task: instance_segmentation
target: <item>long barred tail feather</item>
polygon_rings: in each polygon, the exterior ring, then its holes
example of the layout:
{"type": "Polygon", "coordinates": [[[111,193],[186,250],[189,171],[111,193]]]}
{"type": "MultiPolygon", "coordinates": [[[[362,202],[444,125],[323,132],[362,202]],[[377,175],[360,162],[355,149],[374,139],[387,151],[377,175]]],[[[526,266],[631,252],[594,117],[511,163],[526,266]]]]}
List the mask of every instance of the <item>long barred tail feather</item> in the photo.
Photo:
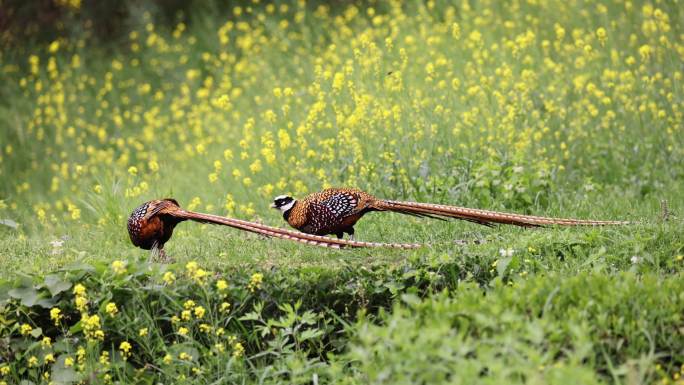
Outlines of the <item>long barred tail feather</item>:
{"type": "Polygon", "coordinates": [[[415,215],[436,216],[461,219],[489,226],[493,224],[507,224],[525,227],[534,227],[554,225],[569,226],[590,226],[623,225],[629,224],[631,222],[624,221],[583,220],[579,219],[555,218],[497,212],[493,211],[452,206],[435,204],[381,200],[375,204],[374,208],[380,210],[391,211],[406,214],[415,215]]]}
{"type": "Polygon", "coordinates": [[[180,209],[172,213],[173,216],[182,219],[187,219],[205,223],[220,224],[259,234],[266,236],[289,240],[311,245],[333,248],[341,248],[345,247],[358,248],[369,248],[374,247],[408,249],[419,248],[423,246],[419,244],[387,243],[368,242],[337,239],[309,234],[265,225],[232,218],[228,218],[210,214],[198,213],[180,209]]]}

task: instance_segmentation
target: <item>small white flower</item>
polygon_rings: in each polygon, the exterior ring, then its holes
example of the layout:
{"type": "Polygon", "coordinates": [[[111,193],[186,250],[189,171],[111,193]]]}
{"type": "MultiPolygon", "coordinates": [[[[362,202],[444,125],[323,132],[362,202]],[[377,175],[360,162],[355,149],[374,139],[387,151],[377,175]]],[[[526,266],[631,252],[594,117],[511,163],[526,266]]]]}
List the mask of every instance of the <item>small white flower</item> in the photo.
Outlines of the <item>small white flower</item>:
{"type": "Polygon", "coordinates": [[[506,249],[501,248],[499,251],[501,257],[512,257],[514,253],[514,249],[510,248],[506,249]]]}
{"type": "Polygon", "coordinates": [[[50,245],[54,248],[61,248],[63,246],[64,242],[64,240],[54,240],[50,242],[50,245]]]}
{"type": "Polygon", "coordinates": [[[640,262],[640,258],[637,256],[635,255],[630,258],[632,264],[636,264],[640,262]]]}

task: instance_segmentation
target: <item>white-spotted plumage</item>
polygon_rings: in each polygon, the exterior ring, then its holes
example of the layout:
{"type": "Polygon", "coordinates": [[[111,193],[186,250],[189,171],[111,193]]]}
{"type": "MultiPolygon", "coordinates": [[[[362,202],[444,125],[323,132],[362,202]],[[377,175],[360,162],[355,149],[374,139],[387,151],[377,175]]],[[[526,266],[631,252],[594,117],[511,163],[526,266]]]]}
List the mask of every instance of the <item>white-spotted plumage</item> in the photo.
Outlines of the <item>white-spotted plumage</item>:
{"type": "Polygon", "coordinates": [[[389,211],[421,217],[461,219],[485,225],[500,224],[506,224],[527,227],[552,225],[569,226],[589,226],[624,225],[630,223],[623,221],[610,221],[551,218],[498,212],[437,204],[383,200],[357,189],[349,188],[330,188],[317,193],[313,193],[298,201],[288,196],[278,196],[274,201],[274,207],[283,208],[288,207],[283,211],[285,220],[293,227],[303,232],[318,235],[336,234],[340,239],[345,232],[353,236],[355,223],[366,213],[372,211],[389,211]]]}

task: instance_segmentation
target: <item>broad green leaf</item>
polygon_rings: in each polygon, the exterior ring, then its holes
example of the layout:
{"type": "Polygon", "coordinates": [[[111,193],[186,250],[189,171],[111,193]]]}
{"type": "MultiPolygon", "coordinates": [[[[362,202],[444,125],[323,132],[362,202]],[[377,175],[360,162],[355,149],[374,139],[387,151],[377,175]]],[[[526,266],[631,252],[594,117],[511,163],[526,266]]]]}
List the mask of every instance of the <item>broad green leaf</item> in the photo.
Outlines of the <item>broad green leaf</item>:
{"type": "Polygon", "coordinates": [[[71,288],[72,283],[63,279],[57,274],[52,274],[47,276],[46,275],[44,282],[53,297],[71,288]]]}
{"type": "Polygon", "coordinates": [[[71,368],[62,367],[58,367],[55,365],[52,370],[51,381],[56,384],[71,384],[75,382],[79,381],[80,377],[76,371],[71,368]]]}
{"type": "Polygon", "coordinates": [[[19,299],[24,306],[31,307],[35,305],[38,298],[38,291],[32,287],[19,287],[9,291],[9,295],[15,299],[19,299]]]}

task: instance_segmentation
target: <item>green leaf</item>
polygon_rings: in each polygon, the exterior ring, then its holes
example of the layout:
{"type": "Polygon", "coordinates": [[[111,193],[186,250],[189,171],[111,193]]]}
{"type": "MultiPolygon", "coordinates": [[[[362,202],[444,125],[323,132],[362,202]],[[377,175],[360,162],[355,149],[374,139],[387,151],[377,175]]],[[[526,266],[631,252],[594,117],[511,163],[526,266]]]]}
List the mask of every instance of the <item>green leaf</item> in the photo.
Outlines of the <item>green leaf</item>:
{"type": "Polygon", "coordinates": [[[24,306],[31,307],[35,305],[38,299],[38,291],[32,287],[19,287],[9,291],[9,295],[15,299],[19,299],[24,306]]]}
{"type": "Polygon", "coordinates": [[[74,369],[70,368],[62,367],[60,368],[55,366],[53,368],[51,378],[52,382],[59,384],[71,384],[80,380],[80,376],[78,374],[74,369]]]}
{"type": "Polygon", "coordinates": [[[318,329],[307,329],[300,334],[300,340],[303,341],[310,339],[320,337],[324,332],[318,329]]]}
{"type": "Polygon", "coordinates": [[[53,297],[71,288],[72,283],[63,279],[60,276],[55,274],[50,275],[46,276],[44,281],[45,285],[48,289],[53,297]]]}
{"type": "Polygon", "coordinates": [[[42,307],[46,309],[49,309],[55,306],[57,302],[52,298],[42,298],[37,301],[36,301],[35,305],[42,307]]]}
{"type": "Polygon", "coordinates": [[[37,338],[42,335],[42,328],[38,327],[34,329],[30,332],[30,333],[32,337],[37,338]]]}
{"type": "Polygon", "coordinates": [[[402,294],[401,296],[401,300],[408,305],[415,307],[415,306],[419,305],[421,301],[419,297],[416,295],[406,293],[408,294],[402,294]]]}
{"type": "Polygon", "coordinates": [[[260,315],[256,312],[250,312],[239,318],[240,321],[252,320],[256,321],[260,319],[260,315]]]}

